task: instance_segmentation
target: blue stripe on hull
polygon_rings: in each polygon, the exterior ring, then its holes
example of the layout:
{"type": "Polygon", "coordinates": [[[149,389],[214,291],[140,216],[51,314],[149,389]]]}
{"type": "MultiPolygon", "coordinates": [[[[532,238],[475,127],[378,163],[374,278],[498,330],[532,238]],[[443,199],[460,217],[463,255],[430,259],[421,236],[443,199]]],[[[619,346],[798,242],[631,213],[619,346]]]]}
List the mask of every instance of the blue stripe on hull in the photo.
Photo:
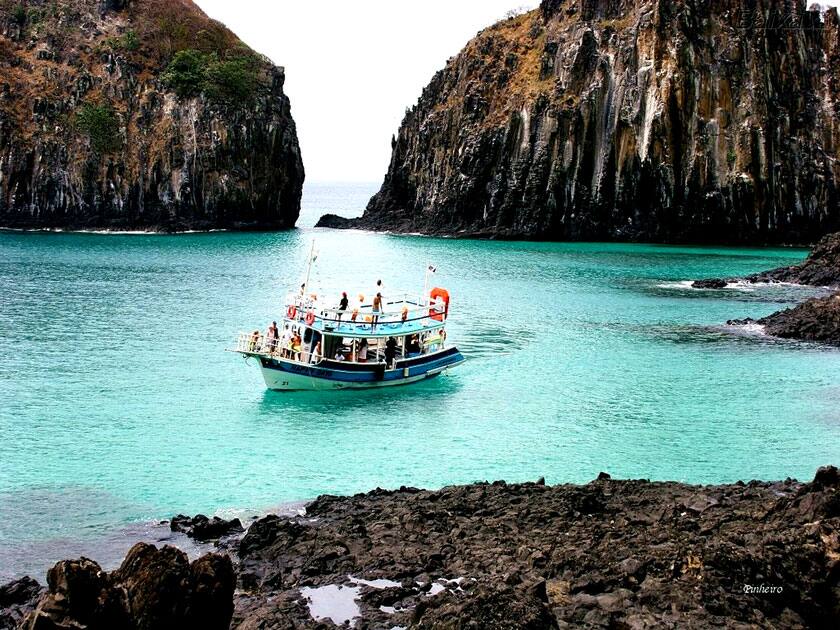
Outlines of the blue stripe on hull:
{"type": "Polygon", "coordinates": [[[275,359],[260,358],[263,368],[331,381],[359,383],[401,380],[424,375],[430,372],[458,364],[465,360],[459,351],[454,350],[432,358],[427,362],[408,367],[408,375],[404,376],[404,368],[400,367],[385,371],[383,378],[377,378],[375,364],[371,364],[372,369],[368,371],[345,371],[322,368],[283,361],[275,359]]]}

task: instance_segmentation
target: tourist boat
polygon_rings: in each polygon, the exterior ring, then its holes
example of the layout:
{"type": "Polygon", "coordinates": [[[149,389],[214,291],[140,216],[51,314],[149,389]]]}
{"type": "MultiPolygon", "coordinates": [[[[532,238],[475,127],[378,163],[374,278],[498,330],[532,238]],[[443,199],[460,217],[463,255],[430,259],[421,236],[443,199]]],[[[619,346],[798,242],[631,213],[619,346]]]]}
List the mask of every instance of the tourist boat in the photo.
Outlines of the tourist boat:
{"type": "Polygon", "coordinates": [[[420,296],[383,296],[381,309],[377,313],[373,308],[373,300],[361,294],[344,309],[321,307],[322,297],[307,292],[308,276],[299,293],[287,296],[282,319],[275,337],[259,331],[239,334],[235,352],[258,361],[267,387],[273,390],[321,390],[369,388],[408,384],[434,377],[464,362],[464,357],[447,339],[446,328],[450,299],[448,291],[442,288],[434,288],[420,296]]]}

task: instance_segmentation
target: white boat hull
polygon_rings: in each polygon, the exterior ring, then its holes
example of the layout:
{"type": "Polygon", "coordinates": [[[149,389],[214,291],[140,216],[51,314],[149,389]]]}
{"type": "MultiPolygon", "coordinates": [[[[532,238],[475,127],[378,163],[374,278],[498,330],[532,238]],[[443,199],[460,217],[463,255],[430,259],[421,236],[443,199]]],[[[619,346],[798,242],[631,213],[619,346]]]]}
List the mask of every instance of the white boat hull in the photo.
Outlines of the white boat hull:
{"type": "Polygon", "coordinates": [[[261,371],[267,388],[279,391],[302,391],[306,390],[317,391],[352,389],[368,389],[402,385],[413,383],[437,376],[449,368],[438,370],[404,378],[390,380],[357,382],[342,382],[299,374],[292,374],[261,366],[261,371]]]}

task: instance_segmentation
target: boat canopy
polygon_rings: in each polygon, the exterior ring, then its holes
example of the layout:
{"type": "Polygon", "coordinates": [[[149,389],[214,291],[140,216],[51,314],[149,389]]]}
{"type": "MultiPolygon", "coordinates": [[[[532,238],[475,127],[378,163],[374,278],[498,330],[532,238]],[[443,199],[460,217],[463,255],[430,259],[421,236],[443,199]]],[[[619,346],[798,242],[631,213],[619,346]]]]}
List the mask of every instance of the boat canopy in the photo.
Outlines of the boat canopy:
{"type": "Polygon", "coordinates": [[[393,299],[383,299],[382,310],[378,312],[373,310],[373,303],[367,303],[363,295],[359,295],[355,306],[351,304],[346,310],[335,308],[321,308],[317,294],[289,296],[286,301],[285,323],[305,326],[325,335],[357,338],[400,337],[436,330],[444,326],[448,313],[448,294],[425,298],[416,297],[405,294],[393,299]]]}

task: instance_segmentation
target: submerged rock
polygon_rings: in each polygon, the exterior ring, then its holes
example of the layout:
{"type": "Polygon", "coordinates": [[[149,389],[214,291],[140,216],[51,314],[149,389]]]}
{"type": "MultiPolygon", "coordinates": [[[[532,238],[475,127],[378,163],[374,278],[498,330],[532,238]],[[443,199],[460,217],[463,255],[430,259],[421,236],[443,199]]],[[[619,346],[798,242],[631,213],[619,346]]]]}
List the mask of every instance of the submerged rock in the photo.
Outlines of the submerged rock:
{"type": "Polygon", "coordinates": [[[498,238],[720,242],[811,242],[828,231],[840,229],[840,128],[836,124],[840,99],[840,21],[836,10],[810,11],[802,0],[696,2],[648,0],[567,2],[544,0],[538,9],[485,28],[436,74],[406,116],[392,144],[392,158],[380,191],[372,198],[363,217],[347,225],[371,229],[498,238]]]}
{"type": "Polygon", "coordinates": [[[247,48],[231,31],[208,17],[190,0],[129,2],[125,0],[58,0],[50,2],[0,2],[0,227],[179,231],[191,229],[272,229],[293,227],[299,213],[304,172],[289,100],[284,92],[285,70],[247,48]]]}

